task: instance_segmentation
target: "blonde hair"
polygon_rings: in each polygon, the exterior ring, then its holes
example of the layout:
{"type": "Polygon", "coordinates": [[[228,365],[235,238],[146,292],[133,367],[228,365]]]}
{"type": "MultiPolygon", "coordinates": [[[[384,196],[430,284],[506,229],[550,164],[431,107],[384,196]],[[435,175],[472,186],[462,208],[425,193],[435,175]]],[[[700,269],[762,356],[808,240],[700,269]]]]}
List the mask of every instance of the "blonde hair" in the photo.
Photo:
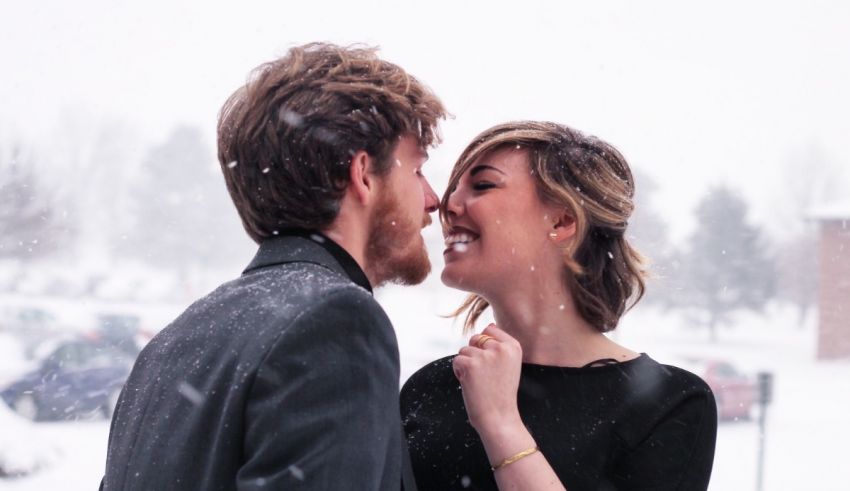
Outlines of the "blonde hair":
{"type": "MultiPolygon", "coordinates": [[[[626,160],[614,147],[603,141],[563,125],[549,122],[517,121],[495,126],[478,135],[461,154],[452,171],[447,189],[441,201],[440,217],[445,225],[448,199],[465,171],[474,163],[493,152],[508,147],[520,148],[527,152],[531,174],[535,177],[538,192],[542,200],[564,207],[575,220],[577,232],[568,247],[564,249],[565,280],[580,315],[602,333],[615,329],[621,316],[638,302],[645,292],[646,260],[623,236],[634,207],[634,180],[626,160]]],[[[456,317],[467,311],[463,329],[468,332],[490,304],[482,297],[472,293],[452,315],[456,317]]]]}

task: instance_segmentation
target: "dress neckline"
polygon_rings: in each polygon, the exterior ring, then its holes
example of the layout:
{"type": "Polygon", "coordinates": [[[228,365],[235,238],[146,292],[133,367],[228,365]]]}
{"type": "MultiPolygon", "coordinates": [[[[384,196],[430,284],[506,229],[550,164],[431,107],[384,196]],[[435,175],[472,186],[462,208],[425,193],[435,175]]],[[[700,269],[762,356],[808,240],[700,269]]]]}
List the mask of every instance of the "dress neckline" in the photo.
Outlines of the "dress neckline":
{"type": "Polygon", "coordinates": [[[538,371],[553,370],[564,372],[584,373],[606,371],[613,369],[635,365],[645,360],[651,359],[646,353],[641,352],[638,356],[621,362],[611,358],[596,360],[580,367],[548,365],[529,363],[523,362],[521,366],[525,369],[533,369],[538,371]],[[605,363],[602,365],[593,366],[601,362],[605,363]]]}

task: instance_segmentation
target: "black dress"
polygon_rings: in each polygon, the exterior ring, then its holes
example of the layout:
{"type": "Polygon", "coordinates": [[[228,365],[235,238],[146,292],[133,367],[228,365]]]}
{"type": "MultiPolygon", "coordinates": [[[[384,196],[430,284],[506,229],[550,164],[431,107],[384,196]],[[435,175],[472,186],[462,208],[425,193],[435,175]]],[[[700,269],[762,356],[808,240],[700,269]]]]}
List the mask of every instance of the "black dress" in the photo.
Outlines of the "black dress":
{"type": "MultiPolygon", "coordinates": [[[[575,368],[523,364],[517,403],[523,420],[535,439],[541,451],[568,491],[601,490],[703,490],[707,488],[713,462],[717,425],[717,414],[713,395],[703,380],[687,371],[660,364],[644,354],[634,360],[602,366],[575,368]]],[[[459,384],[452,371],[452,356],[431,363],[414,374],[404,385],[401,395],[401,411],[415,475],[419,490],[493,490],[497,488],[482,442],[468,421],[459,384]]]]}

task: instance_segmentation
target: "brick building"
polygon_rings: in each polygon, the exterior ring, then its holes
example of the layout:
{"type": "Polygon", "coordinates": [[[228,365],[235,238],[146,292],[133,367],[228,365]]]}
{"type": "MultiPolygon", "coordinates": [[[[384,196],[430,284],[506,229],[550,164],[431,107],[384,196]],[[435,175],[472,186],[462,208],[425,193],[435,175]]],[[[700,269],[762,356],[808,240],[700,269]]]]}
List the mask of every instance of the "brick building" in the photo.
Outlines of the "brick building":
{"type": "Polygon", "coordinates": [[[819,269],[818,302],[819,320],[818,331],[817,358],[823,360],[845,358],[850,358],[850,203],[836,206],[823,207],[811,215],[819,224],[819,238],[818,255],[819,269]]]}

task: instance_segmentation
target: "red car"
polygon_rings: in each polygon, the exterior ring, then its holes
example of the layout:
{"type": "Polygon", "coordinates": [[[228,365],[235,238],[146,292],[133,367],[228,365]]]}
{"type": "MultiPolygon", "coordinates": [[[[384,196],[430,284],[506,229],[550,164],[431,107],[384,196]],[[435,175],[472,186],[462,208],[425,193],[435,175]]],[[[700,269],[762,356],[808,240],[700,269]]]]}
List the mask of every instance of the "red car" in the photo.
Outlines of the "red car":
{"type": "Polygon", "coordinates": [[[713,392],[717,403],[718,414],[719,420],[729,420],[750,419],[758,398],[758,386],[754,378],[746,375],[741,372],[728,362],[714,359],[702,359],[686,358],[680,366],[700,376],[709,386],[713,392]]]}

